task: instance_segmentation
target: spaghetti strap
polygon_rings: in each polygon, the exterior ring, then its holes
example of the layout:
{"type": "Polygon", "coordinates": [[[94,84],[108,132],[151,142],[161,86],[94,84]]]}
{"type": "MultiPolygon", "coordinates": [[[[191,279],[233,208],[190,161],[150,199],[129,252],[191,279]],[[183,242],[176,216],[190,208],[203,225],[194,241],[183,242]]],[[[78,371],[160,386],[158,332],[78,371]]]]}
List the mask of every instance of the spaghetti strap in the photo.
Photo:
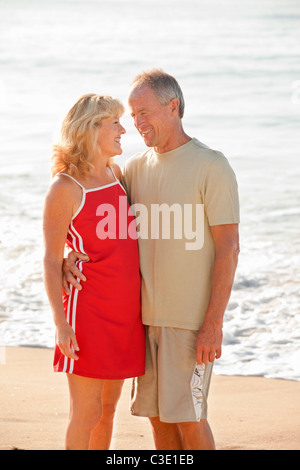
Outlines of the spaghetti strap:
{"type": "Polygon", "coordinates": [[[109,169],[110,168],[114,177],[116,181],[120,186],[124,192],[125,194],[126,195],[127,195],[126,191],[124,187],[120,181],[116,176],[114,172],[112,167],[110,165],[109,169]]]}
{"type": "Polygon", "coordinates": [[[68,174],[64,173],[58,173],[58,175],[64,175],[70,178],[82,188],[85,193],[86,190],[75,178],[68,174]]]}
{"type": "Polygon", "coordinates": [[[109,167],[116,181],[119,182],[119,181],[116,176],[114,172],[112,167],[110,165],[109,167]]]}

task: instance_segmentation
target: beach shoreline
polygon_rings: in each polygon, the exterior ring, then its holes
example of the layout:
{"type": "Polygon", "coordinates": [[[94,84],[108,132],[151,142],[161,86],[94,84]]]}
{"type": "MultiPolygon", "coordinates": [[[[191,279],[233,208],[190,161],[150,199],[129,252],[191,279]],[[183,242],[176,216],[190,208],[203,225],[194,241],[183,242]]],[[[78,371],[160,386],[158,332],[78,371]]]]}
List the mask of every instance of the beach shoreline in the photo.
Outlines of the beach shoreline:
{"type": "MultiPolygon", "coordinates": [[[[208,419],[214,434],[217,450],[300,450],[300,382],[259,377],[223,376],[213,374],[208,405],[208,419]]],[[[64,374],[55,374],[52,369],[53,349],[26,347],[2,347],[0,362],[0,415],[1,419],[0,436],[0,450],[22,449],[27,450],[63,450],[65,429],[67,424],[69,400],[66,380],[64,374]]],[[[131,379],[125,381],[122,395],[117,409],[111,450],[155,450],[150,426],[147,418],[134,417],[130,415],[129,407],[131,379]]]]}

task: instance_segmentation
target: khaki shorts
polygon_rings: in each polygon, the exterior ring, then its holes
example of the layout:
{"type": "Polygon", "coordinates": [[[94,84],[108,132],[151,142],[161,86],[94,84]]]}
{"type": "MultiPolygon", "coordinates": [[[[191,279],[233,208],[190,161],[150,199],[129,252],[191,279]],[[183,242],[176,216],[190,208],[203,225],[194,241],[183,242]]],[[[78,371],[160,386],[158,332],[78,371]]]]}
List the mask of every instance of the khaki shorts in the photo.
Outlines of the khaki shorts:
{"type": "Polygon", "coordinates": [[[197,331],[174,328],[157,327],[149,326],[146,330],[146,368],[145,375],[134,379],[131,398],[131,413],[136,416],[151,417],[159,417],[162,422],[174,423],[185,422],[197,422],[203,419],[207,419],[207,400],[212,371],[213,363],[206,365],[196,365],[196,345],[197,331]]]}

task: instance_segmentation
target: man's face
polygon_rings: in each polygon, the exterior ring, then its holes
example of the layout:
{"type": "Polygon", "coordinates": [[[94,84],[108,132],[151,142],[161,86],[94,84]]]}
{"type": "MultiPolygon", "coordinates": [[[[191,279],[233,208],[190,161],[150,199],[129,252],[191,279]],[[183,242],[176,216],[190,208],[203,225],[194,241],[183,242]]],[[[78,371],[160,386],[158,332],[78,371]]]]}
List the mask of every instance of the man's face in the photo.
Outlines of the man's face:
{"type": "Polygon", "coordinates": [[[174,119],[172,116],[170,104],[165,105],[161,105],[155,94],[148,85],[144,85],[140,88],[132,91],[129,97],[129,105],[131,116],[133,117],[135,126],[143,138],[145,143],[149,147],[154,147],[157,152],[162,153],[166,151],[168,144],[172,138],[174,119]]]}

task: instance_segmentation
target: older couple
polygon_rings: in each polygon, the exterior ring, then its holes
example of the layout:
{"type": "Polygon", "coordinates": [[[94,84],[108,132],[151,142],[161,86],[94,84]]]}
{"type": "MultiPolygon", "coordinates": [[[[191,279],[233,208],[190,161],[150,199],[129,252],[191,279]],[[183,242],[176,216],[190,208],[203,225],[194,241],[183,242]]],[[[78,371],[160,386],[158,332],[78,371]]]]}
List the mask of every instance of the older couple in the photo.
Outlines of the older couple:
{"type": "MultiPolygon", "coordinates": [[[[137,76],[132,83],[129,98],[131,116],[148,149],[129,159],[121,171],[111,158],[122,152],[120,138],[125,131],[119,120],[124,110],[118,99],[96,95],[86,95],[78,100],[63,122],[61,142],[53,150],[53,180],[46,197],[44,217],[45,249],[45,284],[53,312],[57,335],[54,364],[55,370],[67,372],[71,402],[69,423],[66,435],[66,449],[108,449],[110,443],[114,413],[125,378],[134,377],[131,408],[132,415],[150,417],[156,449],[215,449],[214,439],[207,420],[207,399],[213,363],[221,354],[223,317],[230,295],[237,263],[239,248],[238,236],[239,208],[237,184],[234,173],[223,154],[213,150],[186,134],[183,128],[184,98],[176,79],[160,70],[154,69],[137,76]],[[128,198],[126,209],[127,223],[131,223],[134,216],[129,205],[143,204],[151,215],[152,204],[203,206],[203,243],[199,249],[187,249],[186,238],[156,236],[140,237],[121,237],[116,223],[112,230],[105,220],[105,204],[115,205],[117,218],[124,217],[117,202],[125,190],[128,198]],[[66,295],[61,296],[61,270],[64,263],[66,295]],[[66,241],[72,251],[68,259],[63,261],[64,246],[66,241]],[[100,219],[102,235],[95,229],[100,219]]],[[[191,210],[192,223],[198,223],[195,213],[191,210]]]]}

